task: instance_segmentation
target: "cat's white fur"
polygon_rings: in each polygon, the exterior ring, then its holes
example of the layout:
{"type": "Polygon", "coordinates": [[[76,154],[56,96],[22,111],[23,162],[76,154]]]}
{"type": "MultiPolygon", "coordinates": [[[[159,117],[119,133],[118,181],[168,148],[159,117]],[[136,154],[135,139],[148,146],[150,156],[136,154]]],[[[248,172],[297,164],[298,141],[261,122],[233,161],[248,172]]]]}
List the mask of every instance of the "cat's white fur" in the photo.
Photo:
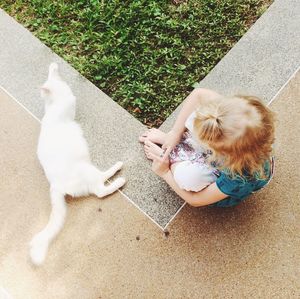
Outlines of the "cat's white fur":
{"type": "Polygon", "coordinates": [[[49,68],[49,72],[47,80],[41,89],[41,95],[45,100],[45,114],[42,120],[37,152],[40,161],[50,185],[50,192],[52,209],[49,221],[45,228],[42,231],[35,235],[30,244],[30,254],[32,262],[36,265],[42,264],[45,259],[49,245],[62,228],[66,215],[66,208],[65,195],[68,194],[74,197],[94,194],[99,197],[103,197],[114,192],[126,183],[124,178],[118,178],[109,185],[104,185],[105,181],[114,175],[122,166],[122,162],[118,162],[108,170],[104,172],[97,169],[91,162],[87,143],[83,136],[82,128],[74,121],[76,99],[68,85],[59,77],[57,64],[52,63],[49,68]]]}

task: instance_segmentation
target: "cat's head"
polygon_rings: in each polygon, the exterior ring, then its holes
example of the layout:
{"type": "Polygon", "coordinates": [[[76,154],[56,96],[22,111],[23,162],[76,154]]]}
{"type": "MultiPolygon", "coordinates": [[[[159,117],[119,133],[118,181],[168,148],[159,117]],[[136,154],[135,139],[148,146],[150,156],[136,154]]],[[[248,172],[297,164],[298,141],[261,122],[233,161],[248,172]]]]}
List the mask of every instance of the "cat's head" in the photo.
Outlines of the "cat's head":
{"type": "Polygon", "coordinates": [[[58,71],[58,65],[55,63],[51,63],[49,67],[49,71],[47,80],[46,81],[41,87],[41,97],[45,99],[48,104],[54,103],[57,100],[62,101],[63,97],[64,98],[74,97],[70,88],[61,78],[58,71]]]}

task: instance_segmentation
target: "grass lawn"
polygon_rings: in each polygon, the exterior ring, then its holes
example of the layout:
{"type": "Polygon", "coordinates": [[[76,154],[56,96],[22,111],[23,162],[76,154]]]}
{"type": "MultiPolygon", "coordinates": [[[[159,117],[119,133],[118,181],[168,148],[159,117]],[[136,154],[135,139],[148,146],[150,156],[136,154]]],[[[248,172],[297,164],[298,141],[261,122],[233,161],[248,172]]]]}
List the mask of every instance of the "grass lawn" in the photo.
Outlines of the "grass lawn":
{"type": "Polygon", "coordinates": [[[0,0],[0,7],[16,19],[31,31],[42,41],[67,61],[84,76],[91,81],[142,122],[150,126],[159,126],[193,89],[193,85],[201,80],[233,46],[273,1],[269,0],[131,0],[33,0],[29,1],[19,0],[0,0]]]}

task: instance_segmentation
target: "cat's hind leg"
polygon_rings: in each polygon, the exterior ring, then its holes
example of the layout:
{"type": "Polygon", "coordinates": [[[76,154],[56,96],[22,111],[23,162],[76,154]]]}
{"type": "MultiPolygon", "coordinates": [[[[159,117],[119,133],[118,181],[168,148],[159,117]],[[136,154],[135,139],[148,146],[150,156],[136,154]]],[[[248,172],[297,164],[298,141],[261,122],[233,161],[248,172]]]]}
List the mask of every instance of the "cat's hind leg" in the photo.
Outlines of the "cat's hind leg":
{"type": "MultiPolygon", "coordinates": [[[[103,197],[113,193],[123,186],[126,182],[124,178],[117,178],[112,182],[108,185],[97,185],[94,194],[95,194],[99,197],[103,197]]],[[[107,170],[103,172],[101,172],[101,177],[102,175],[103,182],[107,180],[116,174],[116,172],[120,170],[123,166],[123,162],[118,161],[120,162],[117,162],[111,167],[107,170]]]]}
{"type": "Polygon", "coordinates": [[[88,187],[89,193],[92,193],[99,197],[103,197],[109,195],[117,190],[125,184],[125,178],[118,178],[108,185],[104,185],[105,181],[112,176],[119,170],[120,170],[122,166],[122,162],[118,162],[105,172],[101,172],[101,171],[91,164],[87,164],[81,169],[82,171],[81,175],[84,179],[85,183],[88,187]]]}
{"type": "Polygon", "coordinates": [[[118,162],[117,162],[111,167],[107,170],[103,172],[102,173],[103,178],[105,181],[112,177],[112,176],[116,174],[116,172],[120,170],[122,168],[123,164],[124,163],[120,161],[118,162]]]}
{"type": "Polygon", "coordinates": [[[126,182],[124,178],[118,178],[112,182],[108,185],[104,185],[104,184],[96,186],[93,193],[97,196],[101,198],[113,193],[123,186],[125,183],[126,182]]]}

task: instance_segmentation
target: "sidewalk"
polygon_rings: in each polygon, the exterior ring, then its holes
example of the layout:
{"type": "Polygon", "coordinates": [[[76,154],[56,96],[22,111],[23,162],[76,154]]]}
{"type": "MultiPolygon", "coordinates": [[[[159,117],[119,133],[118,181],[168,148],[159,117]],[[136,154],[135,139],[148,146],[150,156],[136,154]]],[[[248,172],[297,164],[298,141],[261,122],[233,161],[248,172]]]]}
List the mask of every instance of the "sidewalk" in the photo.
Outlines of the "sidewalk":
{"type": "Polygon", "coordinates": [[[0,209],[0,219],[5,219],[0,228],[0,285],[13,295],[15,299],[67,299],[158,298],[169,299],[194,298],[300,298],[300,256],[299,251],[300,211],[298,175],[299,166],[299,137],[298,121],[300,110],[300,73],[298,73],[271,103],[273,109],[278,113],[276,174],[269,186],[236,208],[226,209],[207,208],[197,209],[186,206],[170,226],[170,235],[166,237],[130,203],[117,193],[105,199],[101,200],[92,197],[68,202],[68,214],[65,227],[49,251],[48,257],[43,267],[34,269],[28,261],[28,244],[32,236],[44,226],[49,216],[50,207],[47,183],[35,155],[39,123],[12,99],[0,91],[0,139],[5,145],[0,152],[0,168],[6,170],[0,173],[1,204],[0,209]]]}
{"type": "MultiPolygon", "coordinates": [[[[7,90],[28,110],[39,120],[42,116],[43,104],[39,96],[39,87],[46,78],[48,65],[53,61],[58,62],[63,76],[72,87],[78,100],[77,111],[77,118],[80,123],[89,144],[92,158],[99,168],[107,168],[116,161],[120,160],[124,161],[124,168],[121,175],[125,176],[128,181],[123,190],[124,200],[128,200],[144,214],[162,229],[166,228],[183,206],[183,201],[176,196],[165,183],[152,173],[150,165],[144,156],[142,147],[137,141],[138,137],[146,128],[138,121],[82,76],[37,39],[29,32],[0,9],[0,85],[7,90]]],[[[199,85],[212,88],[226,94],[238,92],[254,94],[261,97],[265,102],[269,102],[300,65],[300,32],[299,28],[300,0],[276,0],[267,11],[252,27],[199,85]]],[[[171,126],[178,111],[178,108],[163,125],[162,129],[167,130],[171,126]]]]}
{"type": "MultiPolygon", "coordinates": [[[[300,298],[300,237],[300,190],[298,181],[300,146],[299,120],[300,110],[300,70],[291,78],[300,65],[300,37],[299,24],[300,4],[299,0],[275,0],[274,4],[200,84],[224,93],[243,92],[257,94],[277,113],[276,166],[275,176],[270,185],[237,207],[225,209],[207,207],[197,209],[185,205],[162,181],[152,174],[137,139],[145,127],[56,55],[29,32],[0,10],[0,136],[1,143],[0,160],[0,220],[0,285],[16,299],[84,299],[155,298],[159,299],[262,298],[300,298]],[[71,84],[78,99],[77,116],[90,146],[93,161],[101,168],[106,168],[118,160],[123,160],[125,165],[121,175],[126,177],[128,182],[122,193],[118,192],[102,200],[93,197],[68,200],[68,214],[64,229],[50,248],[45,264],[35,269],[28,260],[28,245],[33,235],[46,225],[50,213],[49,186],[36,157],[36,147],[43,107],[38,88],[46,78],[48,65],[53,61],[59,62],[63,77],[71,84]],[[165,235],[162,231],[167,225],[170,233],[165,235]]],[[[167,131],[178,112],[178,108],[163,125],[167,131]]]]}

